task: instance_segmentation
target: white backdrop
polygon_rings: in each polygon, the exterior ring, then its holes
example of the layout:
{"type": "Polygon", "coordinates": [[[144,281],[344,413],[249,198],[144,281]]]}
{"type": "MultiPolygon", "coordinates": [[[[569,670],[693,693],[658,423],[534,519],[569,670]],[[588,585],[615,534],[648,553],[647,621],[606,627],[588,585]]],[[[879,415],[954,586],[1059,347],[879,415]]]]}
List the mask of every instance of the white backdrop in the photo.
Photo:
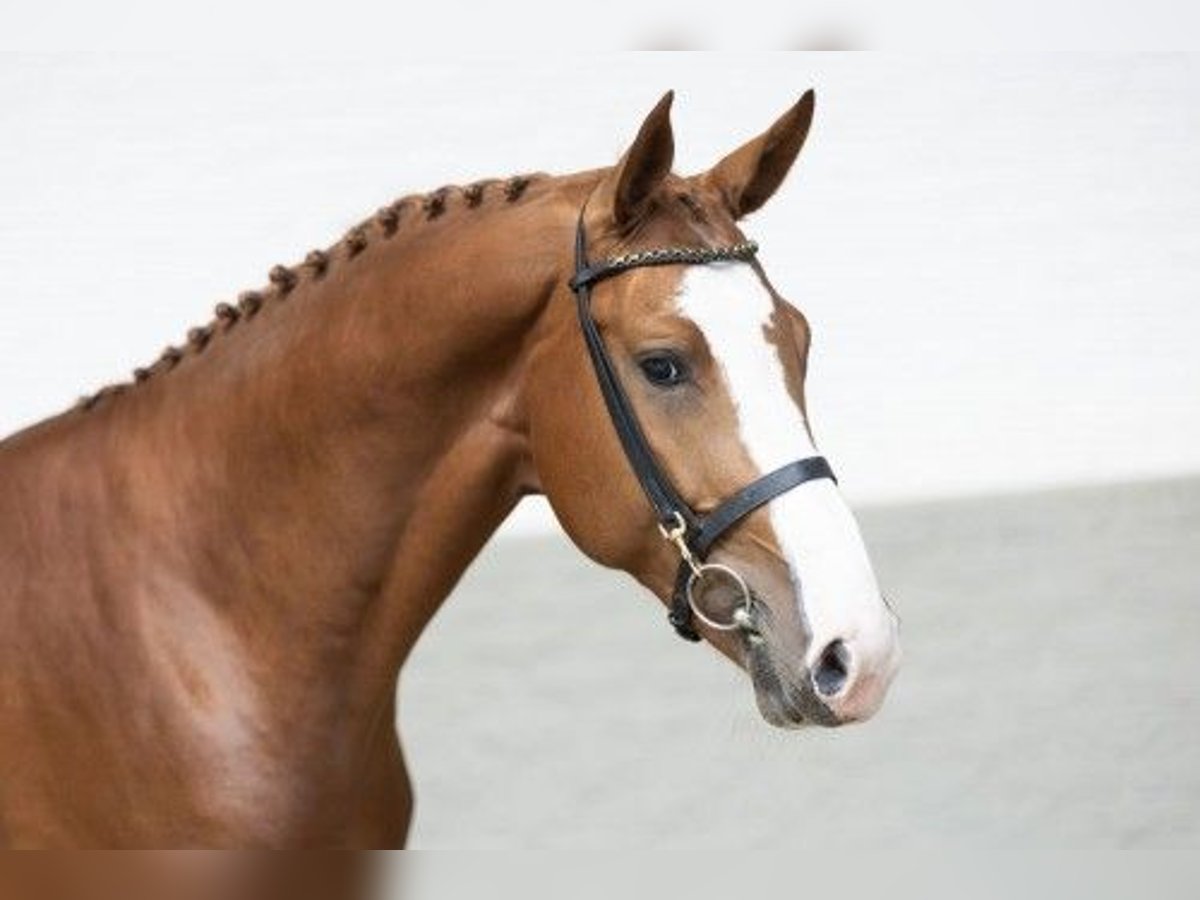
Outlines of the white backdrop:
{"type": "MultiPolygon", "coordinates": [[[[763,259],[777,287],[807,312],[817,333],[808,391],[818,437],[852,500],[871,502],[1149,476],[1200,470],[1200,62],[1189,56],[947,56],[928,59],[860,54],[656,55],[413,63],[384,55],[356,60],[0,56],[0,434],[28,424],[151,358],[241,289],[261,285],[271,264],[298,259],[399,194],[489,175],[588,168],[613,161],[663,90],[676,87],[677,170],[696,171],[766,126],[810,85],[819,93],[816,124],[791,180],[746,229],[763,244],[763,259]]],[[[546,527],[545,510],[523,510],[516,528],[546,527]]]]}

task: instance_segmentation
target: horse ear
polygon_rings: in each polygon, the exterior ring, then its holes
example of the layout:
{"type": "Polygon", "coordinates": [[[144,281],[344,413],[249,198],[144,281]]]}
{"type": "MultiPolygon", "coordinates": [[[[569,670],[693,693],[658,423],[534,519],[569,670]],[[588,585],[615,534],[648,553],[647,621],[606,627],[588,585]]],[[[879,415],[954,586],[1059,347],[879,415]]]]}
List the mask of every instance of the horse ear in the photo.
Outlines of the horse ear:
{"type": "Polygon", "coordinates": [[[670,171],[674,154],[674,141],[670,117],[670,113],[674,92],[668,90],[645,119],[633,143],[598,188],[598,202],[609,209],[618,227],[625,228],[646,212],[649,200],[655,190],[670,171]]]}
{"type": "Polygon", "coordinates": [[[701,178],[718,189],[725,198],[736,220],[761,207],[775,192],[786,176],[805,142],[814,115],[815,95],[810,89],[764,133],[748,142],[724,158],[701,178]]]}

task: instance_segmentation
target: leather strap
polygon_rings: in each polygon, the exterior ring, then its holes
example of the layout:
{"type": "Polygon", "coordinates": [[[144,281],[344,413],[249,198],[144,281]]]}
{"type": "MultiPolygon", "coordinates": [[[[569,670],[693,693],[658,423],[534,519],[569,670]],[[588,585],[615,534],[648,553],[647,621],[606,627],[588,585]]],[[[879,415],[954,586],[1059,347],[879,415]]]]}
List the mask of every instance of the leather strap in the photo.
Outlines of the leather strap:
{"type": "MultiPolygon", "coordinates": [[[[575,289],[578,315],[585,340],[609,414],[625,453],[660,523],[669,526],[676,524],[676,517],[681,516],[689,528],[695,524],[695,517],[660,468],[634,413],[631,402],[624,391],[590,310],[590,289],[588,281],[582,281],[575,289]]],[[[587,271],[585,230],[581,218],[577,229],[576,252],[576,271],[587,271]]]]}
{"type": "Polygon", "coordinates": [[[712,547],[726,531],[754,510],[779,496],[804,483],[816,479],[826,478],[836,482],[836,478],[827,460],[822,455],[794,461],[761,477],[740,490],[699,521],[697,530],[691,542],[694,552],[705,557],[712,547]]]}
{"type": "MultiPolygon", "coordinates": [[[[700,516],[684,501],[661,468],[641,428],[591,312],[590,286],[601,280],[637,267],[674,264],[691,265],[752,258],[757,248],[752,241],[723,248],[668,248],[638,252],[589,264],[586,253],[586,237],[581,210],[576,232],[575,251],[575,273],[569,284],[575,295],[581,329],[605,404],[625,454],[661,526],[670,529],[682,522],[685,527],[684,541],[697,560],[703,560],[719,539],[748,514],[776,497],[810,480],[825,478],[837,481],[828,462],[820,456],[797,460],[755,480],[722,503],[706,516],[700,516]]],[[[681,562],[667,619],[681,636],[690,641],[701,640],[692,623],[693,615],[685,593],[691,570],[686,561],[681,562]]]]}
{"type": "Polygon", "coordinates": [[[573,291],[577,292],[583,287],[589,287],[599,281],[633,268],[679,264],[695,265],[729,261],[748,261],[757,254],[758,246],[754,241],[747,241],[732,245],[714,248],[690,247],[672,247],[644,250],[606,259],[594,264],[582,260],[569,284],[573,291]]]}

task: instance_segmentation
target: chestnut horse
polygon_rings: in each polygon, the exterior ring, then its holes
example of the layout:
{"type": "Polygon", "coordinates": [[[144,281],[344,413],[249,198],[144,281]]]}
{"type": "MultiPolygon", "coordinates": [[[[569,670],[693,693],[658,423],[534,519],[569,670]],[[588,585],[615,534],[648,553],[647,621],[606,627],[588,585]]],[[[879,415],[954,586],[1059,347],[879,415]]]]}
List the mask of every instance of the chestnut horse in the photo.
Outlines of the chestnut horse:
{"type": "MultiPolygon", "coordinates": [[[[539,175],[453,187],[390,204],[331,247],[271,272],[269,287],[218,307],[215,319],[133,378],[0,442],[0,842],[15,846],[288,845],[399,846],[406,838],[412,798],[395,724],[397,676],[417,637],[471,560],[524,494],[544,493],[569,537],[593,560],[629,572],[661,599],[671,598],[680,554],[660,533],[597,386],[572,295],[573,243],[581,215],[593,259],[658,247],[713,248],[745,242],[736,222],[770,199],[796,158],[813,118],[811,91],[769,128],[700,175],[675,176],[669,94],[654,108],[617,166],[560,177],[539,175]]],[[[810,326],[770,285],[757,261],[742,259],[708,265],[645,265],[594,285],[591,313],[653,455],[691,509],[702,513],[787,461],[815,454],[803,399],[810,326]]],[[[778,726],[863,720],[879,707],[898,662],[895,618],[882,599],[856,525],[830,476],[802,483],[736,522],[709,557],[743,577],[758,612],[753,629],[696,627],[701,637],[749,672],[762,715],[778,726]]]]}

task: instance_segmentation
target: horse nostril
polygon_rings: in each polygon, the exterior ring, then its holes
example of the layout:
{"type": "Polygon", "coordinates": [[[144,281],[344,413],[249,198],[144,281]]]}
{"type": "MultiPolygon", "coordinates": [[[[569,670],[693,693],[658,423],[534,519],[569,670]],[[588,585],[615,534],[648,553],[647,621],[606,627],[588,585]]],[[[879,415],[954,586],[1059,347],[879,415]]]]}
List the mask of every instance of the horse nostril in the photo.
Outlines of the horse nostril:
{"type": "Polygon", "coordinates": [[[843,641],[839,639],[830,643],[821,654],[812,674],[812,679],[818,693],[825,697],[831,697],[839,693],[845,685],[848,679],[850,660],[850,654],[843,641]]]}

